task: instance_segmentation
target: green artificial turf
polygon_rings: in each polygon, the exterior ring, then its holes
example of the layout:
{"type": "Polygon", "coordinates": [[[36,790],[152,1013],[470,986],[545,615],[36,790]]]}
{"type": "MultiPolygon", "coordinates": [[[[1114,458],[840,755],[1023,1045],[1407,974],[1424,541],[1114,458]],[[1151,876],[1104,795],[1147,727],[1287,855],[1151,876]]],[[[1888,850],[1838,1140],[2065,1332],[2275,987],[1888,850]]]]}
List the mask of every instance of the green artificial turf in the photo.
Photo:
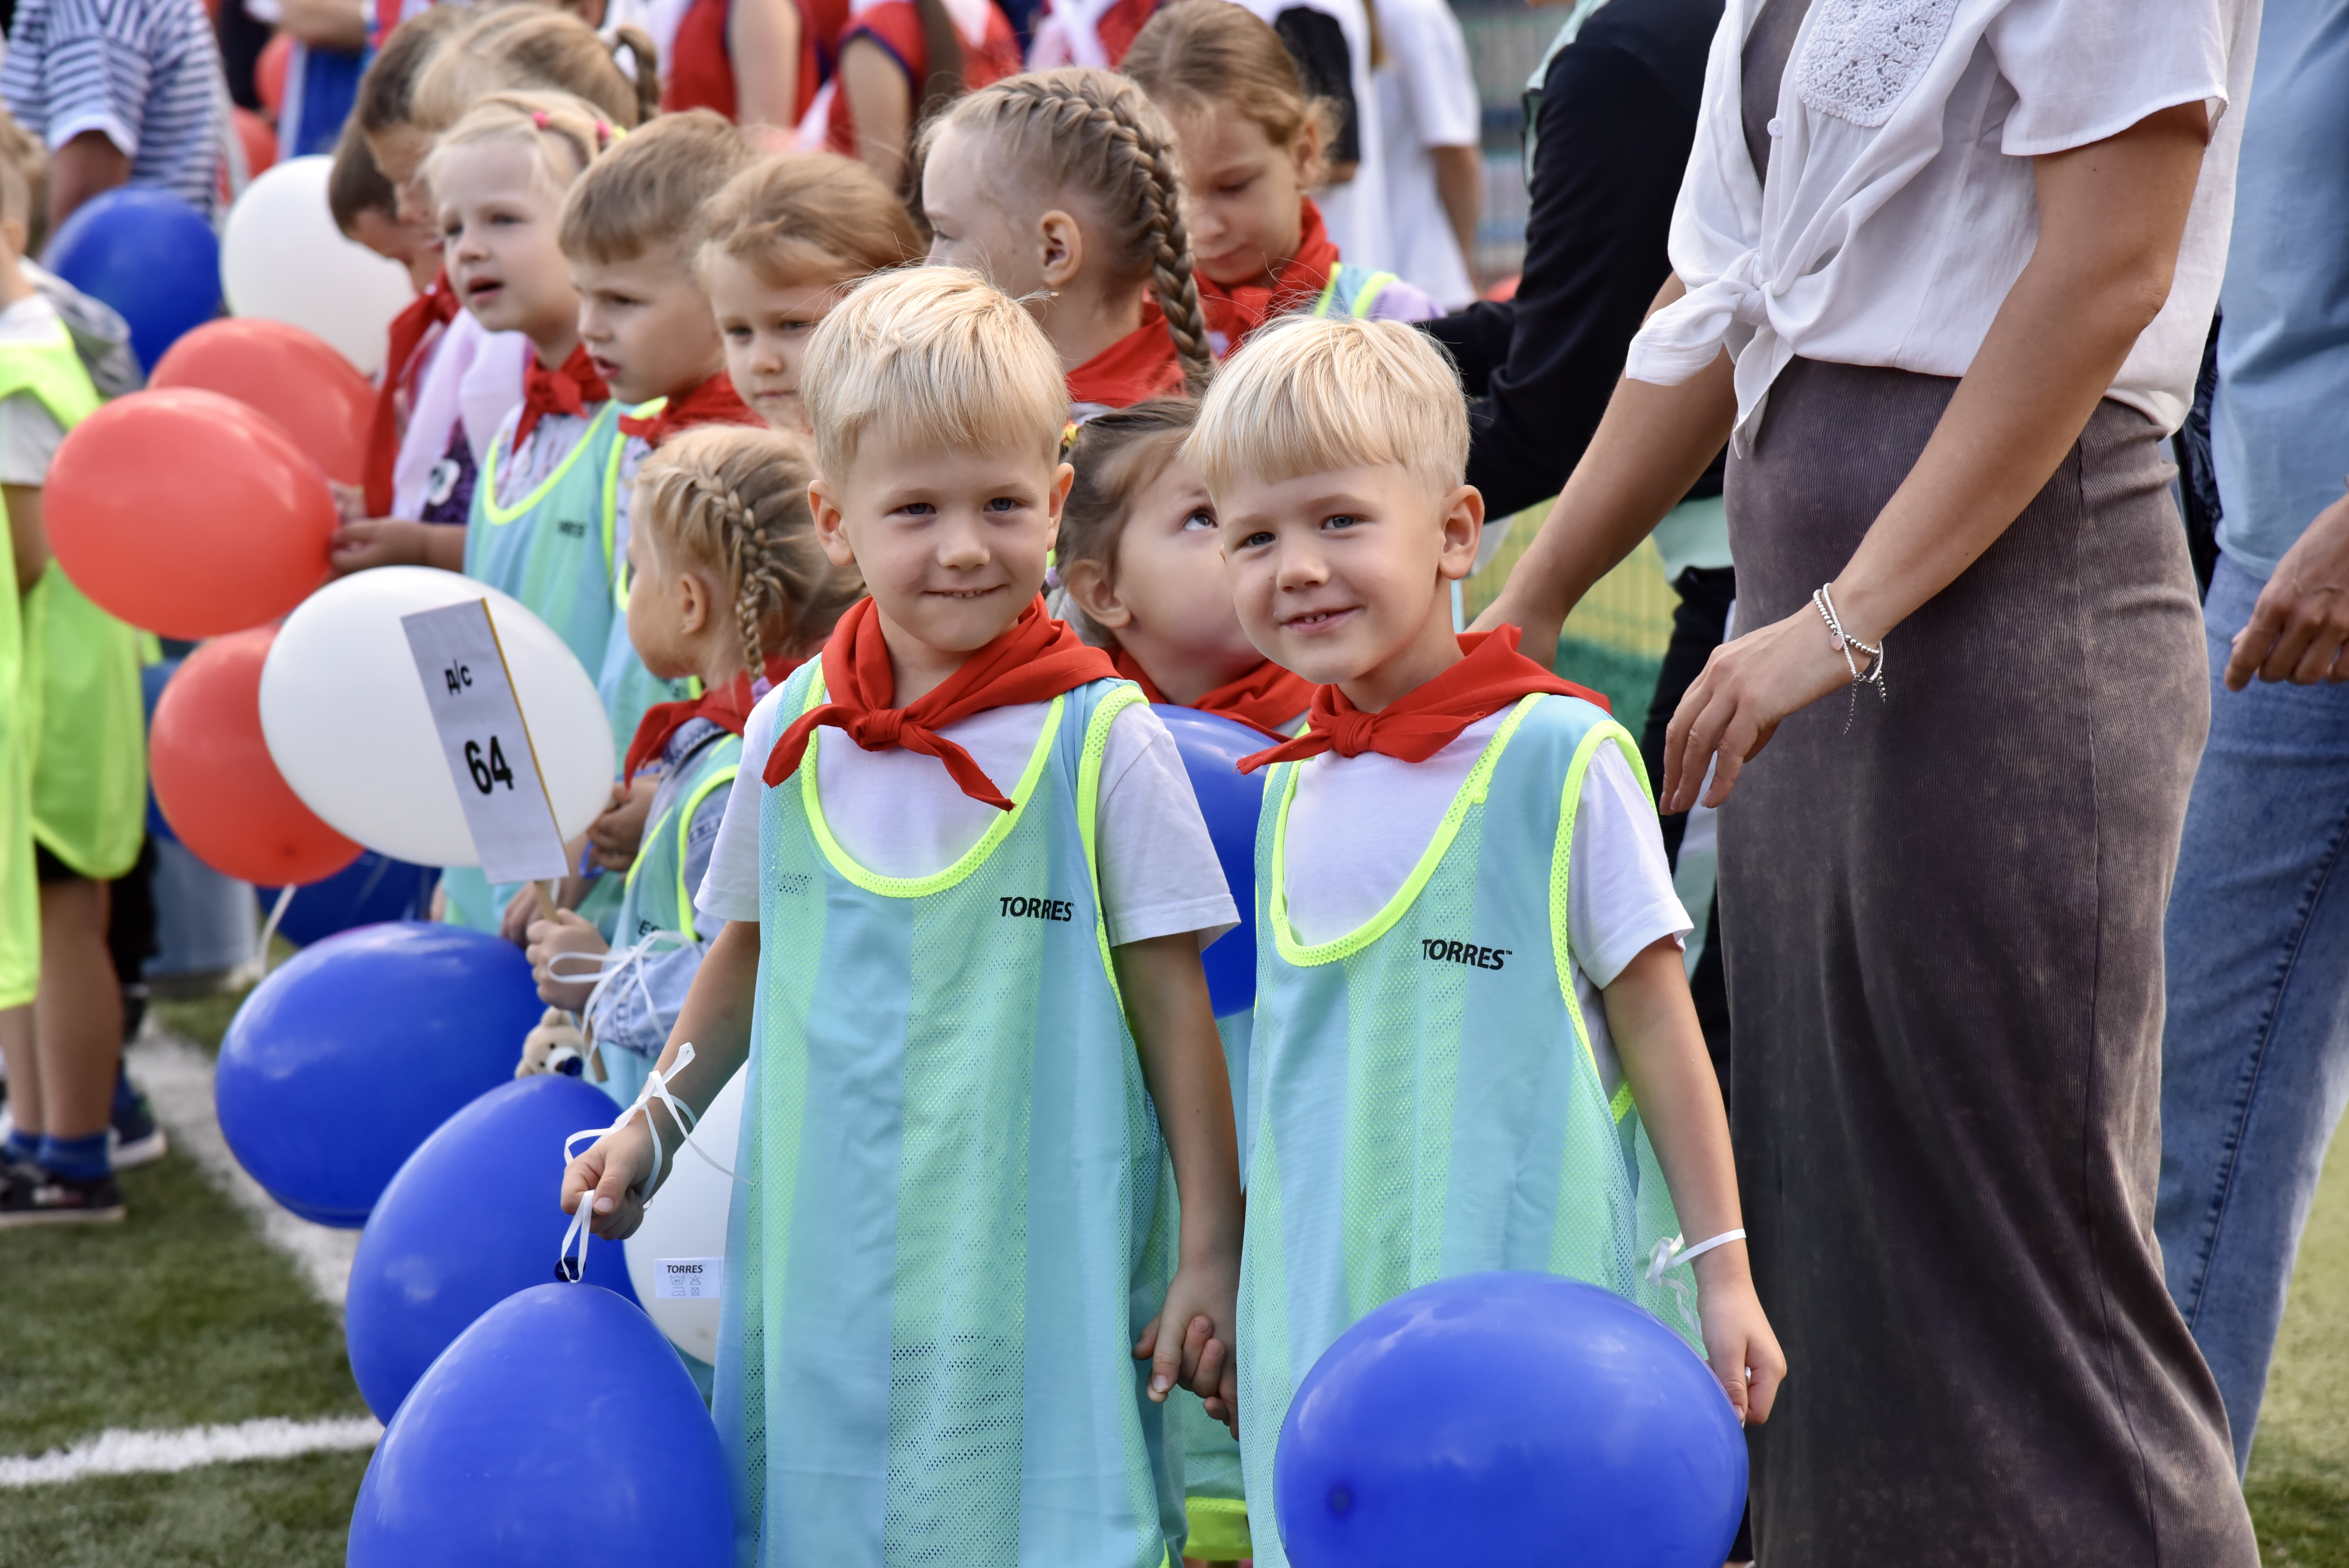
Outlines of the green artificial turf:
{"type": "Polygon", "coordinates": [[[1641,735],[1652,703],[1661,661],[1581,639],[1562,637],[1553,666],[1558,676],[1608,696],[1612,715],[1637,740],[1641,735]]]}
{"type": "Polygon", "coordinates": [[[282,1460],[225,1464],[171,1474],[94,1477],[73,1483],[0,1492],[0,1563],[53,1568],[336,1568],[345,1562],[348,1521],[369,1456],[364,1452],[330,1452],[282,1460]]]}
{"type": "Polygon", "coordinates": [[[2335,1138],[2304,1236],[2255,1440],[2246,1489],[2268,1568],[2349,1568],[2349,1140],[2335,1138]]]}

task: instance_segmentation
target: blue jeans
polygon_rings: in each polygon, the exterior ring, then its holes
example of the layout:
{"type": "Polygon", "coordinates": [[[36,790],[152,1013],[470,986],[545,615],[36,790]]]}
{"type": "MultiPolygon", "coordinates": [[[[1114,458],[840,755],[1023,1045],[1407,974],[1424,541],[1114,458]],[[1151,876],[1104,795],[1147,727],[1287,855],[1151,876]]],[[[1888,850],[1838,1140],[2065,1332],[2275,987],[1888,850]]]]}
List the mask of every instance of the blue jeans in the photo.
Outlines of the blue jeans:
{"type": "Polygon", "coordinates": [[[2168,1286],[2216,1377],[2227,1407],[2239,1471],[2246,1466],[2298,1246],[2330,1140],[2349,1097],[2349,684],[2308,687],[2257,682],[2237,694],[2218,684],[2234,634],[2248,622],[2262,583],[2221,556],[2204,613],[2213,683],[2210,735],[2192,792],[2166,927],[2168,1014],[2164,1037],[2163,1140],[2157,1222],[2168,1286]]]}

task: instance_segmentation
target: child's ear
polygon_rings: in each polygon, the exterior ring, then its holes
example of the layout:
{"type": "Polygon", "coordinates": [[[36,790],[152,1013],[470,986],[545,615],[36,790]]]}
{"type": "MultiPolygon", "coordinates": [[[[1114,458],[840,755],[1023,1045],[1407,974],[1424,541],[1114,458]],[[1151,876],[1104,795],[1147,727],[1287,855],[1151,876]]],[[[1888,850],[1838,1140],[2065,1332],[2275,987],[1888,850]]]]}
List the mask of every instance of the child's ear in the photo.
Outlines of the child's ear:
{"type": "Polygon", "coordinates": [[[1072,465],[1063,461],[1059,465],[1047,498],[1048,514],[1057,534],[1059,523],[1063,512],[1066,500],[1072,488],[1074,472],[1072,465]]]}
{"type": "Polygon", "coordinates": [[[1040,274],[1048,288],[1057,291],[1068,285],[1078,275],[1083,264],[1083,235],[1080,225],[1069,212],[1056,209],[1048,211],[1037,222],[1040,246],[1040,274]]]}
{"type": "Polygon", "coordinates": [[[1122,629],[1133,620],[1132,614],[1116,594],[1106,570],[1101,562],[1089,559],[1072,562],[1062,570],[1061,583],[1070,600],[1095,624],[1112,632],[1122,629]]]}
{"type": "Polygon", "coordinates": [[[1443,500],[1443,542],[1439,563],[1439,576],[1447,580],[1463,580],[1473,573],[1481,541],[1485,507],[1480,491],[1473,486],[1462,485],[1452,490],[1443,500]]]}
{"type": "Polygon", "coordinates": [[[847,567],[856,564],[853,547],[844,531],[844,518],[827,480],[819,478],[810,482],[809,505],[818,540],[829,561],[836,567],[847,567]]]}
{"type": "Polygon", "coordinates": [[[678,606],[678,629],[687,637],[698,635],[710,623],[718,595],[713,586],[699,571],[688,569],[678,573],[679,599],[678,606]]]}

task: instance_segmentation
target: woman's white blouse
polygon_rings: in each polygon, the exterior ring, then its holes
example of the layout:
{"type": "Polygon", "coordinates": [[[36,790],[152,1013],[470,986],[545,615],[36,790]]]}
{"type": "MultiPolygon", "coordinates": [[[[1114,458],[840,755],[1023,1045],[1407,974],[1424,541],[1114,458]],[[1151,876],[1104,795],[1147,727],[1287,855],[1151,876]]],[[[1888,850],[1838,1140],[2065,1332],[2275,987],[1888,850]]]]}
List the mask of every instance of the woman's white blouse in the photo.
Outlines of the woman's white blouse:
{"type": "Polygon", "coordinates": [[[1669,254],[1690,294],[1651,317],[1632,343],[1630,378],[1671,386],[1691,379],[1727,347],[1734,354],[1740,445],[1747,441],[1770,385],[1792,356],[1957,377],[1966,371],[2036,242],[2037,221],[2032,158],[2106,139],[2159,109],[2202,99],[2214,119],[2168,302],[2135,346],[2107,393],[2172,430],[2184,421],[2224,267],[2242,116],[2223,109],[2248,101],[2261,0],[1815,0],[1792,50],[1777,101],[1767,194],[1747,153],[1741,117],[1741,52],[1764,0],[1729,0],[1711,52],[1697,139],[1674,212],[1669,254]]]}

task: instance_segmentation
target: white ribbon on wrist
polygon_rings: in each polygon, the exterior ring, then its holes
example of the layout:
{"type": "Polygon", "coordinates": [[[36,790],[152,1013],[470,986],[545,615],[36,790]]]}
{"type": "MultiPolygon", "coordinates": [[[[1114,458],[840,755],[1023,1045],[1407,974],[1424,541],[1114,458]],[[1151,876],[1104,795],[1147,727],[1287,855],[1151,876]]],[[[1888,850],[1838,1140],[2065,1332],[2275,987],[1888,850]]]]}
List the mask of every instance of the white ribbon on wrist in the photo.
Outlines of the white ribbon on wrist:
{"type": "Polygon", "coordinates": [[[1650,1284],[1659,1284],[1667,1270],[1690,1264],[1700,1255],[1730,1243],[1745,1239],[1748,1233],[1742,1228],[1725,1232],[1693,1245],[1686,1245],[1680,1235],[1659,1241],[1651,1251],[1644,1277],[1650,1284]]]}
{"type": "Polygon", "coordinates": [[[659,1016],[643,974],[643,961],[664,948],[684,949],[699,945],[682,933],[657,929],[629,946],[599,954],[574,951],[560,952],[546,959],[546,973],[551,981],[574,982],[596,977],[586,1000],[577,1012],[583,1021],[587,1019],[614,981],[632,978],[650,1016],[659,1016]],[[584,966],[566,974],[561,966],[567,963],[584,966]]]}
{"type": "MultiPolygon", "coordinates": [[[[566,1165],[573,1158],[573,1145],[582,1139],[600,1139],[624,1130],[640,1110],[644,1113],[646,1129],[653,1145],[654,1161],[647,1199],[665,1180],[664,1144],[649,1106],[656,1100],[667,1109],[682,1133],[680,1150],[689,1148],[710,1167],[732,1181],[745,1181],[709,1154],[692,1135],[698,1118],[672,1094],[668,1080],[689,1067],[697,1057],[694,1045],[689,1040],[679,1044],[677,1058],[667,1073],[654,1067],[636,1100],[609,1126],[574,1132],[564,1140],[563,1151],[566,1165]]],[[[583,1191],[563,1242],[556,1266],[557,1277],[573,1283],[584,1278],[596,1192],[592,1187],[583,1191]],[[575,1239],[577,1259],[572,1257],[575,1239]]]]}

